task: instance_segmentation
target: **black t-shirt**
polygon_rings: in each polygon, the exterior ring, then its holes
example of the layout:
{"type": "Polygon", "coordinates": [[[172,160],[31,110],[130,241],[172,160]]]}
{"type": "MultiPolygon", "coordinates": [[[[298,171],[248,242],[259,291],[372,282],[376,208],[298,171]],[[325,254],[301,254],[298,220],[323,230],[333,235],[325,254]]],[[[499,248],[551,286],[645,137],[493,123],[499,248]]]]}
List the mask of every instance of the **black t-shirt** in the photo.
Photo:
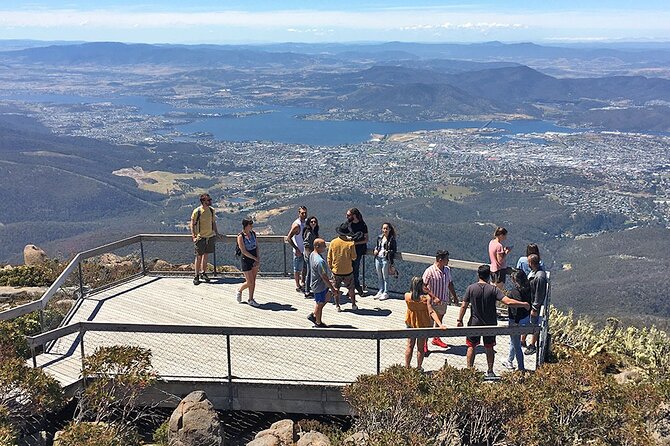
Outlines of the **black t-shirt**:
{"type": "MultiPolygon", "coordinates": [[[[365,222],[361,220],[357,223],[351,222],[350,227],[353,234],[360,232],[364,234],[368,234],[368,228],[365,222]]],[[[360,259],[364,255],[367,250],[367,244],[356,244],[355,247],[357,255],[360,259]]]]}
{"type": "Polygon", "coordinates": [[[505,297],[501,290],[494,286],[489,284],[480,283],[476,283],[468,286],[465,293],[463,301],[470,303],[471,312],[471,316],[467,326],[497,325],[496,301],[502,300],[505,297]]]}
{"type": "MultiPolygon", "coordinates": [[[[510,320],[512,320],[517,323],[523,319],[529,316],[530,312],[523,307],[509,307],[508,311],[510,320]]],[[[523,292],[519,291],[519,290],[515,288],[510,291],[510,298],[531,304],[532,302],[532,296],[530,288],[524,289],[523,292]]]]}

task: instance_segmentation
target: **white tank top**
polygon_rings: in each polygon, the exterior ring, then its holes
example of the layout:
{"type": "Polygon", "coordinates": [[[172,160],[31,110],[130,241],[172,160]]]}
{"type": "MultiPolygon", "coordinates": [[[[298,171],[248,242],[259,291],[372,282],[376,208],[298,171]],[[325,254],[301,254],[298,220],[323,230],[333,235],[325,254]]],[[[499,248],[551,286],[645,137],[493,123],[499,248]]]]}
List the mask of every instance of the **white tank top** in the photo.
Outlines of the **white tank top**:
{"type": "Polygon", "coordinates": [[[299,217],[293,222],[293,226],[297,224],[299,226],[299,230],[298,234],[294,235],[292,239],[294,243],[299,249],[300,251],[304,251],[304,248],[303,231],[306,223],[301,221],[299,217]]]}

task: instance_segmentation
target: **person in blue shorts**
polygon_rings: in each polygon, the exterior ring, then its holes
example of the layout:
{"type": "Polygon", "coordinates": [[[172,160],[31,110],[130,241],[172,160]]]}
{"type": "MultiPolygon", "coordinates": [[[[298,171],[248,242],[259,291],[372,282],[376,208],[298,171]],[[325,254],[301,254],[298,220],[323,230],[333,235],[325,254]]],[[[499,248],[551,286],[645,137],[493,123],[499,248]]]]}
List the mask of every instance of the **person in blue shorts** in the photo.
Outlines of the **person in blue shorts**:
{"type": "Polygon", "coordinates": [[[315,305],[314,312],[309,315],[308,319],[313,322],[315,328],[323,328],[327,327],[322,320],[322,316],[323,308],[331,296],[339,292],[335,287],[331,279],[331,274],[326,261],[322,255],[326,249],[326,244],[324,239],[318,238],[313,241],[313,250],[310,255],[308,268],[310,269],[311,282],[310,287],[311,291],[314,295],[315,305]]]}

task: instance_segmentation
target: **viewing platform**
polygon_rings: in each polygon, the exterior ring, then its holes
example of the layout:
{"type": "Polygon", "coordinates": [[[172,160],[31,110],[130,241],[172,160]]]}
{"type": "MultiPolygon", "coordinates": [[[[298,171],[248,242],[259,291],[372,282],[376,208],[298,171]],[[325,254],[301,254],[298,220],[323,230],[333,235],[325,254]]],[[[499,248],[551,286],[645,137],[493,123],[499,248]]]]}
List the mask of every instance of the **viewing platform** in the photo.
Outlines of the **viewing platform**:
{"type": "MultiPolygon", "coordinates": [[[[186,248],[188,236],[142,235],[79,254],[43,298],[48,300],[70,275],[86,278],[80,265],[106,252],[139,248],[139,272],[102,288],[88,290],[81,279],[77,301],[60,328],[29,338],[33,351],[32,363],[57,379],[67,390],[74,391],[82,384],[82,356],[91,354],[100,346],[131,345],[151,349],[152,363],[161,379],[150,399],[168,406],[176,404],[181,396],[195,389],[205,390],[217,409],[226,409],[335,414],[349,414],[349,408],[341,395],[341,387],[363,374],[375,374],[394,364],[402,364],[409,330],[404,327],[406,306],[401,293],[393,293],[391,299],[379,301],[370,296],[357,299],[358,310],[353,311],[347,296],[341,298],[343,312],[338,313],[334,304],[325,305],[323,316],[327,329],[313,328],[306,316],[313,311],[314,301],[295,291],[295,284],[278,265],[286,265],[287,251],[282,237],[259,237],[264,261],[268,259],[268,272],[258,277],[255,299],[261,306],[256,308],[246,304],[246,291],[242,303],[236,301],[235,292],[242,280],[237,272],[220,273],[209,282],[193,285],[191,276],[150,270],[146,262],[148,243],[177,243],[186,248]]],[[[423,368],[427,372],[441,368],[445,363],[455,367],[465,367],[465,336],[478,333],[497,334],[495,373],[504,373],[500,362],[508,356],[510,332],[541,332],[542,327],[509,328],[506,321],[499,321],[498,327],[456,328],[459,307],[450,305],[443,321],[448,330],[424,329],[410,331],[424,336],[438,334],[451,346],[447,350],[429,344],[431,353],[424,361],[423,368]]],[[[421,270],[434,261],[433,257],[399,253],[400,270],[410,272],[409,262],[421,270]]],[[[38,301],[10,310],[12,317],[43,309],[46,303],[38,301]]],[[[231,236],[225,236],[218,247],[220,260],[223,252],[233,252],[231,236]]],[[[474,366],[482,371],[486,371],[486,358],[480,345],[474,366]]],[[[525,356],[527,369],[534,370],[541,361],[539,355],[525,356]]],[[[452,260],[451,268],[475,269],[478,264],[452,260]]],[[[546,325],[540,343],[542,353],[546,344],[546,325]]],[[[398,284],[409,283],[409,278],[402,278],[398,284]]],[[[8,312],[3,312],[0,319],[8,319],[8,312]]],[[[415,351],[411,363],[416,364],[415,351]]]]}

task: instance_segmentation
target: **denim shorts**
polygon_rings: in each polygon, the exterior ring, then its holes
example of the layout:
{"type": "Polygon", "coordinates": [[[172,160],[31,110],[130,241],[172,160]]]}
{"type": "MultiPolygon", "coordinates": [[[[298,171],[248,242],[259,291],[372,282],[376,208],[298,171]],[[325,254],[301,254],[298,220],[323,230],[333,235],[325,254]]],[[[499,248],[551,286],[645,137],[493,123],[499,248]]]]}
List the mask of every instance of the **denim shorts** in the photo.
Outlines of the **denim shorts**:
{"type": "Polygon", "coordinates": [[[314,299],[317,304],[324,303],[326,302],[326,298],[329,291],[330,290],[326,289],[324,291],[316,293],[314,293],[314,299]]]}
{"type": "Polygon", "coordinates": [[[305,263],[303,255],[297,256],[294,255],[293,260],[293,271],[294,273],[303,272],[305,263]]]}

